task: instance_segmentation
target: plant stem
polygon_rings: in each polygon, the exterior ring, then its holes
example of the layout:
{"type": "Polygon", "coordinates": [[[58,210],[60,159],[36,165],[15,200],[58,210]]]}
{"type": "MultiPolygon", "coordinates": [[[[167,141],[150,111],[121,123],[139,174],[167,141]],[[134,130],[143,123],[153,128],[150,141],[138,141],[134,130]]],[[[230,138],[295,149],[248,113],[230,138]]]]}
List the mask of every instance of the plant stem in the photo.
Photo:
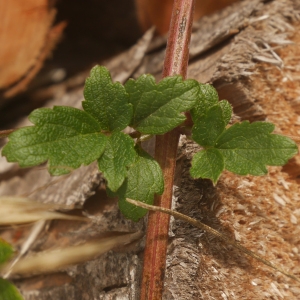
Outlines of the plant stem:
{"type": "MultiPolygon", "coordinates": [[[[168,235],[170,216],[159,212],[149,212],[148,224],[146,242],[144,257],[144,264],[140,300],[146,300],[161,299],[163,291],[165,269],[166,263],[166,253],[168,242],[168,235]]],[[[191,34],[195,0],[175,0],[174,3],[164,64],[163,77],[181,74],[185,79],[187,72],[188,61],[189,55],[189,46],[191,34]]],[[[155,196],[154,205],[169,208],[171,208],[174,177],[178,143],[180,134],[178,128],[162,136],[156,136],[155,157],[163,170],[165,186],[164,193],[160,196],[155,196]]]]}
{"type": "Polygon", "coordinates": [[[5,138],[9,136],[9,134],[10,134],[16,130],[18,129],[7,129],[9,130],[4,130],[0,131],[0,138],[5,138]]]}
{"type": "Polygon", "coordinates": [[[267,266],[275,270],[296,281],[300,282],[300,279],[293,275],[288,273],[282,269],[278,267],[266,259],[252,251],[243,246],[238,242],[225,235],[224,235],[211,227],[199,221],[176,211],[164,208],[151,205],[138,201],[127,198],[126,201],[137,206],[150,210],[164,212],[162,213],[168,214],[174,217],[184,221],[211,234],[227,243],[231,245],[245,254],[261,262],[267,266]]]}

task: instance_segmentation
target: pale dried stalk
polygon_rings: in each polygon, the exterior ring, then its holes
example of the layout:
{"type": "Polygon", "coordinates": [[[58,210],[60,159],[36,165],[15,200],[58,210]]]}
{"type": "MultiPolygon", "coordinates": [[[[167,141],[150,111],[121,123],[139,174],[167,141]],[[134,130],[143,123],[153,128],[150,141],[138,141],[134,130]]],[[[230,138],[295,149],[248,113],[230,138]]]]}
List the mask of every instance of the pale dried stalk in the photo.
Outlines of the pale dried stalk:
{"type": "Polygon", "coordinates": [[[203,230],[217,237],[236,248],[242,252],[259,261],[273,269],[296,281],[300,282],[298,278],[288,273],[270,262],[254,252],[246,248],[235,241],[226,236],[222,234],[216,230],[205,224],[188,216],[173,210],[161,207],[146,204],[142,202],[127,198],[126,201],[137,206],[150,210],[164,213],[187,222],[194,226],[203,230]]]}

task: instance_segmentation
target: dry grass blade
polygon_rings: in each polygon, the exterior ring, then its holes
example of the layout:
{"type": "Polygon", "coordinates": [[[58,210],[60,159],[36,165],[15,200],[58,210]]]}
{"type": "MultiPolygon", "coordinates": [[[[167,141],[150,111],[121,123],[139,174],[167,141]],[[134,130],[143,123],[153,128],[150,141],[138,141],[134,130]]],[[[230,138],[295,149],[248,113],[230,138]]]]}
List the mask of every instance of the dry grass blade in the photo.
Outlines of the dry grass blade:
{"type": "Polygon", "coordinates": [[[3,275],[3,278],[8,278],[11,272],[14,265],[20,260],[22,256],[24,256],[31,246],[35,241],[41,232],[44,228],[47,221],[43,220],[36,222],[33,226],[29,235],[26,240],[22,245],[20,251],[19,251],[17,256],[15,257],[6,265],[5,272],[3,275]]]}
{"type": "Polygon", "coordinates": [[[57,205],[40,203],[26,198],[5,196],[0,198],[0,208],[1,206],[0,215],[0,225],[9,225],[27,223],[33,222],[41,220],[63,219],[70,220],[87,221],[87,218],[78,216],[73,216],[57,212],[50,211],[50,210],[65,209],[67,207],[58,207],[57,205]]]}
{"type": "Polygon", "coordinates": [[[296,281],[300,282],[300,280],[295,276],[288,273],[283,270],[257,254],[246,248],[241,245],[233,240],[207,225],[190,217],[175,211],[168,209],[143,203],[142,202],[127,198],[126,201],[137,206],[153,211],[157,211],[168,214],[176,218],[180,219],[189,223],[196,227],[204,230],[217,237],[248,255],[253,258],[259,261],[273,269],[296,281]]]}
{"type": "MultiPolygon", "coordinates": [[[[142,232],[138,232],[116,236],[102,239],[97,241],[85,243],[85,244],[58,249],[45,251],[38,253],[32,254],[21,259],[15,264],[11,270],[10,274],[27,275],[54,272],[69,265],[76,264],[92,259],[112,249],[132,242],[138,239],[142,236],[142,232]]],[[[5,267],[2,273],[6,272],[5,267]]]]}

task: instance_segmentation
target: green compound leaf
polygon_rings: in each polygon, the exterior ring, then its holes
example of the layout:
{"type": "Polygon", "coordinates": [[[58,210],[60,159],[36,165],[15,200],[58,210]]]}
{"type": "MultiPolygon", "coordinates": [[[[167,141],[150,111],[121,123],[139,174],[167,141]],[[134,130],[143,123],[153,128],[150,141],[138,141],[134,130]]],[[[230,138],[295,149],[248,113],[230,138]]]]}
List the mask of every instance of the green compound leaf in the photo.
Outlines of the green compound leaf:
{"type": "Polygon", "coordinates": [[[225,125],[230,119],[232,112],[231,106],[223,100],[216,105],[209,108],[206,113],[199,118],[195,118],[195,123],[192,132],[193,139],[205,149],[194,155],[190,172],[194,178],[210,178],[215,184],[224,168],[239,175],[263,175],[267,173],[267,166],[280,166],[286,164],[288,160],[298,152],[298,147],[292,140],[287,137],[270,133],[274,130],[274,125],[266,122],[255,122],[251,124],[247,121],[235,124],[226,130],[225,125]]]}
{"type": "Polygon", "coordinates": [[[133,127],[139,131],[146,134],[162,134],[167,132],[176,127],[184,121],[186,117],[181,113],[191,109],[194,105],[198,96],[199,88],[199,83],[194,80],[183,80],[181,76],[166,77],[156,85],[153,75],[143,75],[136,80],[131,79],[126,82],[125,86],[126,90],[130,97],[129,101],[133,106],[133,119],[131,125],[133,127]]]}
{"type": "Polygon", "coordinates": [[[126,179],[124,183],[121,188],[116,192],[119,197],[119,207],[124,216],[134,221],[137,221],[147,213],[147,210],[136,206],[126,202],[126,198],[130,198],[136,200],[149,204],[153,204],[154,196],[155,193],[162,194],[164,189],[164,184],[163,175],[160,167],[158,163],[147,153],[141,148],[137,147],[136,149],[137,153],[136,159],[133,165],[129,168],[126,179]]]}
{"type": "Polygon", "coordinates": [[[107,181],[107,186],[111,191],[116,192],[120,187],[124,181],[127,174],[127,167],[135,161],[136,153],[134,147],[134,143],[133,139],[121,132],[114,132],[108,139],[105,150],[103,154],[98,160],[98,164],[99,168],[103,173],[107,181]]]}
{"type": "Polygon", "coordinates": [[[274,129],[274,124],[263,122],[255,122],[251,124],[247,121],[244,122],[235,124],[224,132],[217,141],[215,146],[220,152],[223,155],[226,169],[237,174],[244,175],[248,174],[257,175],[263,175],[267,173],[266,165],[279,166],[286,164],[288,160],[298,152],[298,146],[290,139],[281,135],[271,134],[274,129]]]}
{"type": "Polygon", "coordinates": [[[199,85],[199,91],[198,91],[196,104],[191,111],[191,115],[194,122],[199,118],[200,118],[205,115],[210,108],[218,104],[219,100],[218,94],[216,90],[212,85],[208,84],[204,84],[198,83],[199,85]]]}
{"type": "Polygon", "coordinates": [[[204,150],[197,153],[193,156],[192,162],[192,166],[190,170],[190,174],[191,174],[193,178],[207,178],[212,180],[214,184],[217,182],[221,174],[224,169],[224,160],[222,154],[218,151],[220,150],[212,148],[210,149],[204,150]]]}
{"type": "Polygon", "coordinates": [[[204,147],[210,146],[214,146],[216,141],[220,135],[225,129],[226,124],[224,119],[222,107],[218,104],[208,109],[207,114],[202,116],[201,118],[197,118],[194,123],[192,130],[192,138],[199,144],[204,147]]]}
{"type": "Polygon", "coordinates": [[[132,115],[132,108],[129,103],[129,97],[125,90],[124,86],[118,82],[112,83],[111,77],[109,72],[105,67],[99,66],[95,66],[91,71],[90,77],[86,81],[84,91],[84,95],[85,99],[82,103],[84,110],[97,119],[101,126],[101,129],[106,131],[123,130],[130,122],[132,115]]]}
{"type": "Polygon", "coordinates": [[[23,300],[23,298],[17,289],[13,284],[8,281],[1,278],[0,279],[0,300],[23,300]]]}
{"type": "Polygon", "coordinates": [[[21,167],[29,167],[38,165],[48,160],[48,164],[49,172],[53,175],[60,175],[69,173],[72,170],[79,167],[83,164],[87,165],[96,160],[101,156],[105,148],[107,139],[106,136],[100,133],[101,128],[98,122],[84,111],[75,108],[67,107],[54,107],[53,109],[45,108],[35,110],[30,114],[29,120],[37,126],[25,127],[20,129],[12,133],[9,137],[9,141],[3,149],[2,154],[6,157],[9,162],[18,162],[21,167]]]}
{"type": "Polygon", "coordinates": [[[12,255],[14,251],[13,250],[12,246],[6,242],[2,239],[0,237],[0,265],[7,261],[12,255]]]}

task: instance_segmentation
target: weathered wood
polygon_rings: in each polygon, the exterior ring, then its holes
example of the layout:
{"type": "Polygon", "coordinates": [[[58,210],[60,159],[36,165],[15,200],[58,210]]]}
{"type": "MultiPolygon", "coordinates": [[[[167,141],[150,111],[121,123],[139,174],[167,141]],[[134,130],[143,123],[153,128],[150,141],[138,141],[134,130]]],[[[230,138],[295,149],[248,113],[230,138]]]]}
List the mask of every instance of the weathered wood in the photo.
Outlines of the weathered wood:
{"type": "MultiPolygon", "coordinates": [[[[300,130],[298,93],[300,56],[299,17],[300,3],[296,0],[279,0],[269,1],[250,0],[237,3],[217,14],[205,18],[196,25],[191,48],[194,57],[189,68],[189,77],[214,84],[222,98],[227,98],[232,104],[236,114],[242,118],[254,120],[266,118],[275,123],[277,131],[291,135],[299,135],[300,130]]],[[[201,220],[224,233],[234,237],[244,245],[299,277],[300,229],[296,226],[300,221],[299,175],[300,157],[295,157],[286,167],[271,167],[269,175],[262,177],[240,177],[225,171],[216,187],[206,180],[191,180],[188,174],[188,167],[195,145],[182,138],[179,151],[180,157],[178,162],[175,198],[175,205],[178,210],[201,220]]],[[[295,300],[300,298],[300,288],[295,282],[276,273],[202,232],[180,221],[173,221],[165,283],[165,299],[280,299],[285,298],[295,300]]],[[[142,242],[107,254],[97,259],[63,270],[60,282],[48,287],[50,275],[17,281],[27,299],[137,299],[140,274],[142,242]]],[[[122,218],[115,202],[109,204],[101,192],[86,201],[103,180],[94,164],[75,171],[65,180],[44,190],[40,190],[31,196],[44,202],[53,201],[75,205],[84,205],[93,221],[92,225],[55,222],[46,234],[33,246],[32,251],[48,248],[54,244],[74,243],[101,235],[105,232],[120,231],[127,232],[139,230],[144,226],[143,220],[136,224],[122,218]],[[97,205],[99,198],[104,201],[103,205],[97,205]]],[[[40,174],[45,171],[30,170],[22,171],[1,164],[1,177],[0,194],[23,194],[45,184],[50,178],[40,174]]],[[[163,49],[153,48],[133,70],[124,65],[114,69],[115,74],[124,72],[123,81],[128,76],[136,77],[143,72],[151,73],[160,78],[164,53],[163,49]]],[[[47,105],[72,105],[79,108],[82,94],[82,87],[74,91],[65,93],[64,97],[58,97],[47,105]]],[[[143,51],[149,47],[144,44],[143,51]]]]}
{"type": "Polygon", "coordinates": [[[13,0],[9,1],[1,0],[0,3],[1,10],[0,11],[0,45],[0,90],[3,90],[0,104],[5,101],[5,99],[13,96],[20,92],[24,91],[29,83],[43,65],[44,61],[51,52],[59,39],[66,24],[62,23],[52,27],[56,11],[53,5],[54,1],[44,0],[37,0],[19,1],[13,0]]]}

